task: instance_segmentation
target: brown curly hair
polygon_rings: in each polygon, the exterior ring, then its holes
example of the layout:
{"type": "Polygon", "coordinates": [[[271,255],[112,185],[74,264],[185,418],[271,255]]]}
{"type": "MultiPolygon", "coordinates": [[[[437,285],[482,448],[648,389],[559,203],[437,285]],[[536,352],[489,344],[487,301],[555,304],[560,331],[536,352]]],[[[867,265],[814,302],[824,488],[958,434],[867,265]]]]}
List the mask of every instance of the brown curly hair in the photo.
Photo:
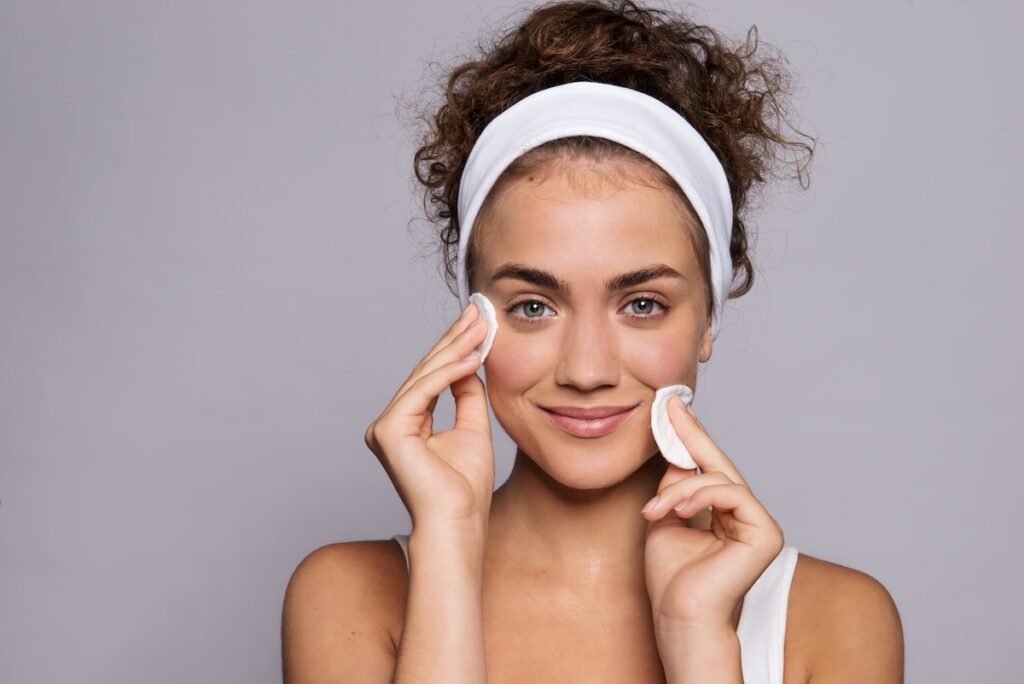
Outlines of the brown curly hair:
{"type": "MultiPolygon", "coordinates": [[[[729,183],[734,210],[730,252],[736,277],[742,280],[727,296],[735,299],[752,289],[753,265],[748,254],[748,232],[743,218],[753,189],[791,160],[801,187],[807,189],[815,139],[793,128],[796,134],[812,143],[785,138],[782,125],[790,125],[785,100],[793,81],[782,55],[761,55],[756,26],[749,28],[745,40],[734,47],[721,33],[678,12],[644,7],[630,0],[573,0],[545,3],[533,8],[525,19],[478,48],[483,54],[448,69],[442,105],[416,118],[427,125],[414,156],[415,176],[424,188],[424,207],[428,220],[439,228],[445,280],[454,295],[459,291],[455,270],[460,230],[457,213],[459,183],[468,155],[484,126],[508,107],[538,90],[570,82],[588,80],[629,87],[656,98],[683,115],[706,140],[722,164],[729,183]]],[[[508,167],[488,197],[488,205],[504,182],[546,169],[554,161],[585,158],[603,162],[639,160],[652,169],[656,182],[676,190],[686,208],[690,204],[671,178],[651,161],[618,143],[586,135],[552,141],[530,150],[508,167]]],[[[699,229],[690,231],[703,273],[710,317],[712,305],[707,235],[699,229]]],[[[473,255],[480,230],[474,230],[467,256],[467,276],[472,280],[473,255]]],[[[486,203],[477,226],[486,220],[486,203]]]]}

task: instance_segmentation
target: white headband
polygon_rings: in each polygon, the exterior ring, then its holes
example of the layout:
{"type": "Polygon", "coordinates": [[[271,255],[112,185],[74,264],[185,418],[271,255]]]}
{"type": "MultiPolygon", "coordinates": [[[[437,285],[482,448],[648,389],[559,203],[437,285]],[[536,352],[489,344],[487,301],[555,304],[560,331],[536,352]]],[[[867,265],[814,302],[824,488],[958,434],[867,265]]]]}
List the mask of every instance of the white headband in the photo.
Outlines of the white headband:
{"type": "Polygon", "coordinates": [[[470,293],[465,271],[465,258],[474,221],[491,188],[505,169],[523,153],[548,141],[573,136],[586,135],[612,140],[641,153],[666,171],[677,183],[692,205],[708,236],[713,300],[712,335],[717,338],[722,310],[733,277],[730,250],[733,210],[727,177],[715,153],[686,119],[662,102],[637,90],[605,83],[578,81],[543,89],[515,103],[496,117],[484,128],[471,151],[461,178],[458,200],[460,238],[457,262],[457,276],[461,306],[467,307],[470,293]]]}

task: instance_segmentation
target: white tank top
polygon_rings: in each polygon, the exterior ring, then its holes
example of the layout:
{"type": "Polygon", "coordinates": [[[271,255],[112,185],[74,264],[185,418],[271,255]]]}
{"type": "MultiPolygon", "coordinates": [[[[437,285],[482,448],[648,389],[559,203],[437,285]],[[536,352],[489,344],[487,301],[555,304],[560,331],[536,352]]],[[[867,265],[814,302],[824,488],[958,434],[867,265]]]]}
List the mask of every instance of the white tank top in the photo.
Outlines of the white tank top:
{"type": "MultiPolygon", "coordinates": [[[[741,666],[744,683],[749,684],[783,684],[784,650],[789,591],[799,552],[794,546],[785,546],[755,582],[745,596],[737,629],[737,634],[741,649],[741,666]]],[[[399,543],[409,566],[408,534],[396,534],[391,538],[399,543]]]]}

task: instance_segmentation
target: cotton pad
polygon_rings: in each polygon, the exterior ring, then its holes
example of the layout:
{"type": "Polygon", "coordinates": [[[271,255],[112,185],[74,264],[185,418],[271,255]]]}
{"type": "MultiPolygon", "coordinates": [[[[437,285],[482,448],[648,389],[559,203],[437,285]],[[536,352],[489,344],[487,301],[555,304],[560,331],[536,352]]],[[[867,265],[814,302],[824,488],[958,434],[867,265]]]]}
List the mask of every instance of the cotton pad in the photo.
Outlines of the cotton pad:
{"type": "Polygon", "coordinates": [[[675,430],[668,416],[668,400],[674,395],[678,394],[682,400],[685,406],[690,406],[694,396],[693,392],[688,386],[680,384],[660,388],[656,392],[651,411],[651,428],[660,451],[664,458],[669,462],[681,468],[688,469],[694,469],[698,467],[675,430]]]}
{"type": "Polygon", "coordinates": [[[485,360],[491,348],[498,326],[495,308],[489,299],[481,293],[475,292],[469,298],[469,302],[476,305],[480,313],[480,318],[486,321],[487,327],[487,332],[485,338],[476,349],[481,354],[481,365],[485,360]]]}

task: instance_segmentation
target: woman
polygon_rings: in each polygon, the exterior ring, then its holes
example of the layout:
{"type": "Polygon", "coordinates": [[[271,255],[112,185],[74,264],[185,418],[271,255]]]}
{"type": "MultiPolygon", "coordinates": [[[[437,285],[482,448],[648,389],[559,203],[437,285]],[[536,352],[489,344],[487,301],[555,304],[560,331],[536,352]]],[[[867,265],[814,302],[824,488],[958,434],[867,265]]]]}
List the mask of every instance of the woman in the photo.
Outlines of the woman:
{"type": "Polygon", "coordinates": [[[749,291],[753,277],[741,212],[755,183],[765,180],[779,150],[813,150],[781,135],[784,70],[756,54],[756,40],[733,49],[714,31],[675,14],[642,8],[631,2],[554,3],[539,7],[481,57],[456,69],[415,165],[441,230],[447,273],[465,305],[468,292],[479,292],[496,309],[492,348],[480,350],[490,326],[472,303],[412,372],[365,434],[412,516],[413,533],[386,540],[332,544],[313,551],[295,571],[285,597],[283,635],[285,681],[397,682],[902,682],[903,641],[899,615],[885,587],[863,572],[797,553],[733,464],[685,404],[674,397],[667,405],[669,424],[698,469],[666,462],[650,423],[656,390],[676,384],[696,388],[698,364],[710,359],[724,301],[749,291]],[[512,474],[496,491],[488,404],[517,447],[512,474]],[[434,433],[431,411],[446,387],[456,399],[456,424],[434,433]],[[731,287],[733,270],[744,272],[740,286],[731,287]]]}

